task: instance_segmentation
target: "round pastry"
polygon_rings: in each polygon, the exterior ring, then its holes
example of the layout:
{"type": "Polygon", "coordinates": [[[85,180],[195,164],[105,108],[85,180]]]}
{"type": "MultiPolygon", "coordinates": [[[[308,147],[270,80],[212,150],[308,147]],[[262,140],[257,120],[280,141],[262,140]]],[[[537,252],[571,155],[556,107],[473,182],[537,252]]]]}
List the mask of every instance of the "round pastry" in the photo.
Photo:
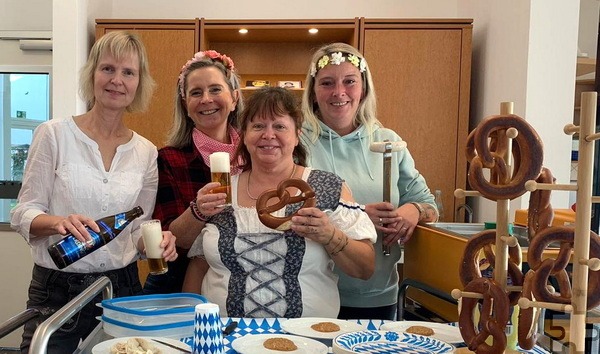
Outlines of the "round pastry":
{"type": "Polygon", "coordinates": [[[404,331],[404,332],[426,336],[430,336],[434,334],[435,334],[434,330],[431,328],[425,326],[416,325],[412,326],[411,326],[404,331]]]}
{"type": "Polygon", "coordinates": [[[268,339],[264,341],[263,346],[268,349],[272,350],[285,351],[293,351],[298,349],[294,342],[286,338],[277,337],[273,337],[268,339]]]}
{"type": "Polygon", "coordinates": [[[340,331],[340,326],[332,322],[320,322],[312,325],[311,326],[312,329],[319,332],[325,332],[327,333],[340,331]]]}

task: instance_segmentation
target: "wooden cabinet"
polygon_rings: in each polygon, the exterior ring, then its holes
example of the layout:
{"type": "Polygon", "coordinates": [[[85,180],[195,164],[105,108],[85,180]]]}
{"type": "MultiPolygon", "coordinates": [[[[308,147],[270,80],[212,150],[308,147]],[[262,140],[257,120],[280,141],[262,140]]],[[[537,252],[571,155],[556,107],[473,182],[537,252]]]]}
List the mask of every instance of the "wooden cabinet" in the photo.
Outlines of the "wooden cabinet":
{"type": "Polygon", "coordinates": [[[471,45],[472,29],[471,20],[375,20],[363,19],[360,48],[367,60],[371,69],[377,95],[378,118],[387,127],[396,131],[407,143],[409,149],[415,160],[417,168],[426,179],[432,191],[438,189],[442,191],[444,210],[444,221],[454,221],[454,213],[457,206],[464,201],[455,200],[453,193],[456,188],[466,188],[466,162],[465,152],[466,140],[468,133],[471,60],[471,45]]]}
{"type": "MultiPolygon", "coordinates": [[[[271,86],[276,86],[279,81],[301,81],[303,86],[313,52],[322,45],[333,42],[343,42],[358,47],[359,19],[341,20],[212,20],[200,19],[200,50],[214,49],[231,57],[234,61],[242,80],[242,87],[247,81],[258,80],[265,80],[270,82],[271,86]],[[319,29],[317,33],[308,33],[311,28],[319,29]],[[248,33],[240,34],[239,29],[245,29],[248,33]]],[[[253,89],[242,89],[245,97],[251,93],[253,89]]],[[[294,90],[300,99],[303,90],[294,90]]]]}
{"type": "MultiPolygon", "coordinates": [[[[109,30],[128,29],[137,32],[145,43],[150,59],[150,69],[158,85],[153,101],[148,112],[129,115],[126,120],[129,126],[161,147],[171,124],[176,81],[181,67],[197,50],[213,49],[232,57],[243,83],[253,80],[269,80],[273,86],[279,81],[301,81],[303,85],[312,55],[317,48],[330,42],[344,42],[359,48],[368,60],[374,80],[378,101],[378,117],[386,127],[393,129],[406,141],[420,171],[425,177],[432,190],[438,189],[442,191],[445,214],[444,221],[453,221],[455,207],[463,201],[455,200],[453,193],[456,188],[466,188],[466,158],[464,154],[469,120],[472,21],[456,19],[397,20],[393,19],[378,20],[355,18],[327,20],[97,20],[97,38],[109,30]],[[312,28],[320,29],[317,34],[311,34],[307,31],[312,28]],[[247,30],[245,35],[238,31],[243,28],[247,30]]],[[[293,91],[301,98],[301,89],[293,91]]],[[[243,90],[246,97],[252,90],[243,90]]]]}
{"type": "Polygon", "coordinates": [[[173,105],[177,79],[182,65],[198,50],[198,20],[96,20],[96,38],[100,37],[107,32],[114,30],[130,30],[138,34],[145,45],[149,59],[151,74],[157,84],[155,92],[149,108],[146,112],[131,114],[127,114],[125,119],[127,126],[148,139],[160,148],[164,146],[168,130],[171,125],[173,113],[173,105]]]}

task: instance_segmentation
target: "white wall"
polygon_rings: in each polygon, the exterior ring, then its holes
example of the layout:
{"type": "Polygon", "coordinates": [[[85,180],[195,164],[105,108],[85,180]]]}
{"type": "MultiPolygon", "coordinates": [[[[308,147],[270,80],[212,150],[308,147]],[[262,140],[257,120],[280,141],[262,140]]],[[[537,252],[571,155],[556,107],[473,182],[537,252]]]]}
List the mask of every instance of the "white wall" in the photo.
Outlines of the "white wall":
{"type": "MultiPolygon", "coordinates": [[[[579,9],[578,2],[561,0],[507,0],[503,1],[485,0],[459,0],[459,16],[474,18],[473,60],[471,107],[471,128],[488,115],[499,114],[500,102],[514,101],[514,113],[526,119],[539,134],[544,143],[544,165],[551,169],[558,183],[569,183],[571,138],[562,133],[562,127],[573,119],[575,71],[577,49],[576,44],[579,9]]],[[[475,220],[481,222],[497,219],[495,203],[481,198],[470,198],[469,203],[475,206],[475,220]]],[[[555,208],[568,208],[568,193],[553,192],[552,203],[555,208]]],[[[516,209],[527,208],[529,197],[528,193],[510,203],[511,220],[516,209]]]]}

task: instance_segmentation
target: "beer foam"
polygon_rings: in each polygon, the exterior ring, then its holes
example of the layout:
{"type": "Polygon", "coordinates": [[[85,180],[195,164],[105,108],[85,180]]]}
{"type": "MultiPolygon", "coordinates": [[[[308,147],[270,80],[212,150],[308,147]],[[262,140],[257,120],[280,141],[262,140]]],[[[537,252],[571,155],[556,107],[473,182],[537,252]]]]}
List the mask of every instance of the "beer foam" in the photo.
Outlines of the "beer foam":
{"type": "Polygon", "coordinates": [[[221,172],[230,173],[230,158],[228,152],[215,152],[209,156],[211,172],[221,172]]]}

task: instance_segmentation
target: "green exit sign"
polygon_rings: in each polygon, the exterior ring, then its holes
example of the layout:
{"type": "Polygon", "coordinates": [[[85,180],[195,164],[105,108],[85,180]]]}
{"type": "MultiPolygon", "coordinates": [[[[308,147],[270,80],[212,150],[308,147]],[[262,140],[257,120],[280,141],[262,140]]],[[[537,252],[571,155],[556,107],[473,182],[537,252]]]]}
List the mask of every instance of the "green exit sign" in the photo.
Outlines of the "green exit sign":
{"type": "Polygon", "coordinates": [[[26,111],[22,111],[18,110],[16,112],[16,117],[19,118],[26,118],[26,111]]]}

